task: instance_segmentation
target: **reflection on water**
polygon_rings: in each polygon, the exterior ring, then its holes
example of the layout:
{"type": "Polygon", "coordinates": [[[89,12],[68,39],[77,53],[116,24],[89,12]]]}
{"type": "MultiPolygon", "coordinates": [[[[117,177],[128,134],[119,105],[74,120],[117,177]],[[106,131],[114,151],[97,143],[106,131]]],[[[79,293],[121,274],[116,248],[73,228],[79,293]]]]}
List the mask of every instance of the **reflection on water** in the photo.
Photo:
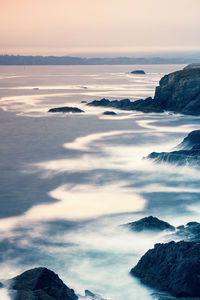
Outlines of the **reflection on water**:
{"type": "MultiPolygon", "coordinates": [[[[8,279],[31,267],[38,266],[45,266],[57,272],[62,279],[79,293],[84,294],[84,290],[88,289],[110,300],[144,300],[153,299],[152,290],[140,284],[138,280],[129,276],[129,271],[143,254],[157,242],[166,241],[163,234],[148,234],[134,233],[119,225],[133,221],[148,215],[154,215],[169,222],[173,225],[180,225],[190,221],[199,221],[200,213],[199,199],[200,191],[199,185],[200,173],[198,169],[164,164],[158,165],[144,158],[151,152],[171,151],[191,130],[199,128],[199,117],[194,117],[169,114],[145,114],[138,112],[118,111],[115,117],[102,116],[103,108],[89,107],[79,102],[93,100],[96,96],[141,98],[152,91],[163,73],[182,68],[182,66],[146,66],[147,76],[132,76],[128,74],[131,66],[84,67],[59,67],[16,69],[3,68],[0,73],[2,97],[0,114],[1,118],[0,136],[2,143],[0,149],[0,164],[3,171],[0,175],[1,185],[0,253],[1,279],[8,279]],[[86,111],[84,115],[47,114],[48,108],[60,105],[78,106],[86,111]],[[33,87],[39,87],[39,90],[29,90],[33,87]]],[[[0,298],[7,300],[6,289],[0,291],[0,298]]]]}

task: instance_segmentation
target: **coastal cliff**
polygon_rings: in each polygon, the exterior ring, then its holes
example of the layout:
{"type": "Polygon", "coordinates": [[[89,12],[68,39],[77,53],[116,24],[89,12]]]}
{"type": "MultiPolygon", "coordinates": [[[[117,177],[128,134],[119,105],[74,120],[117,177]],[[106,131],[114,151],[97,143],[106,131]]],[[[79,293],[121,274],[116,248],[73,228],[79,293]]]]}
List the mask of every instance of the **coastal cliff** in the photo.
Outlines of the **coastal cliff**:
{"type": "Polygon", "coordinates": [[[107,99],[95,100],[87,104],[92,106],[115,107],[124,110],[135,110],[145,112],[158,112],[171,111],[177,113],[187,114],[192,115],[200,115],[200,68],[190,68],[171,73],[161,78],[159,85],[156,89],[154,98],[149,97],[144,100],[140,99],[133,102],[128,99],[111,101],[107,99]]]}

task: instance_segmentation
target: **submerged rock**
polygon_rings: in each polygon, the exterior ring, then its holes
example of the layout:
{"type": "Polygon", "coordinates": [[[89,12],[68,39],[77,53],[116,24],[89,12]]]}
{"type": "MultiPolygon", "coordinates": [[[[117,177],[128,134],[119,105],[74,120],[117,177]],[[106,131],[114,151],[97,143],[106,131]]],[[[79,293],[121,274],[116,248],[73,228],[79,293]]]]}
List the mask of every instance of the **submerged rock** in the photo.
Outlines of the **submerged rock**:
{"type": "Polygon", "coordinates": [[[102,115],[118,115],[113,111],[106,111],[102,113],[104,114],[102,115]]]}
{"type": "Polygon", "coordinates": [[[176,243],[174,241],[164,244],[156,244],[153,249],[147,251],[142,257],[139,261],[137,265],[131,270],[131,274],[140,278],[141,282],[151,287],[159,290],[168,292],[172,295],[176,297],[200,297],[200,243],[192,242],[187,242],[183,241],[176,243]]]}
{"type": "Polygon", "coordinates": [[[162,162],[170,163],[178,165],[188,165],[199,166],[200,164],[200,130],[195,130],[188,134],[188,136],[184,139],[182,143],[178,145],[178,148],[184,148],[184,150],[180,150],[168,152],[160,152],[162,153],[153,152],[147,156],[147,159],[153,159],[154,161],[159,163],[162,162]]]}
{"type": "Polygon", "coordinates": [[[49,112],[54,113],[58,112],[67,113],[73,112],[71,113],[83,113],[84,111],[76,107],[56,107],[58,108],[53,108],[49,109],[48,113],[49,112]]]}
{"type": "Polygon", "coordinates": [[[137,232],[146,231],[161,231],[165,230],[174,231],[175,229],[175,227],[166,222],[159,219],[155,217],[151,216],[147,217],[145,217],[137,221],[126,224],[124,225],[127,226],[132,230],[137,232]]]}
{"type": "Polygon", "coordinates": [[[57,274],[47,268],[39,267],[40,268],[31,269],[12,279],[12,289],[16,290],[17,294],[14,300],[62,300],[74,300],[78,299],[73,289],[68,288],[58,276],[57,274]]]}
{"type": "Polygon", "coordinates": [[[146,74],[144,70],[135,70],[133,71],[129,72],[132,74],[146,74]]]}

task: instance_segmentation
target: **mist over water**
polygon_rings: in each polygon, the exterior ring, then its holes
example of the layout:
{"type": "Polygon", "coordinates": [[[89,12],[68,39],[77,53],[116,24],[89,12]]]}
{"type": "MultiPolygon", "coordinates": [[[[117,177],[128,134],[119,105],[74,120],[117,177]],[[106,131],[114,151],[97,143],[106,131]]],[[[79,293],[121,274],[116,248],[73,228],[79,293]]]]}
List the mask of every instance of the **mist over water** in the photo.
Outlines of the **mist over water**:
{"type": "MultiPolygon", "coordinates": [[[[132,66],[120,66],[10,67],[0,67],[0,89],[1,93],[0,106],[0,135],[1,139],[0,156],[1,173],[0,178],[1,185],[0,220],[0,254],[1,279],[8,279],[19,274],[23,271],[36,266],[45,266],[57,272],[65,283],[83,296],[85,288],[97,293],[109,300],[154,299],[153,290],[141,285],[137,279],[130,276],[129,272],[143,254],[156,243],[168,240],[165,234],[144,234],[131,232],[125,227],[119,226],[146,216],[154,215],[176,226],[192,221],[199,221],[200,214],[199,193],[200,170],[186,166],[184,167],[162,164],[158,165],[144,158],[151,152],[171,151],[191,131],[199,128],[199,117],[186,116],[170,114],[146,114],[135,112],[114,110],[118,113],[115,117],[101,115],[105,108],[90,107],[80,102],[103,98],[116,99],[128,98],[132,100],[153,96],[155,87],[164,74],[183,68],[183,65],[141,66],[148,73],[144,76],[128,74],[133,70],[132,66]],[[48,109],[64,105],[78,107],[84,110],[85,114],[48,114],[48,109]]],[[[7,299],[6,290],[0,290],[4,295],[2,299],[7,299]]],[[[133,69],[141,69],[140,65],[133,69]]]]}

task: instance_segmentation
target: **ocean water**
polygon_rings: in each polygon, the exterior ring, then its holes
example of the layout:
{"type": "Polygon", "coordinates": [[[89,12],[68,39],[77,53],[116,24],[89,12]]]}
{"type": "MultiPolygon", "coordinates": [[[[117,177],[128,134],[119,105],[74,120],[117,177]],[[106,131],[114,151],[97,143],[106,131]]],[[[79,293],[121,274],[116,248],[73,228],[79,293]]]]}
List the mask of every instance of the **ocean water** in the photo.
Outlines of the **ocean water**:
{"type": "MultiPolygon", "coordinates": [[[[143,300],[156,299],[154,291],[141,284],[139,280],[129,275],[130,270],[144,253],[156,243],[166,241],[164,234],[136,234],[119,225],[134,221],[145,216],[153,215],[167,221],[176,226],[200,219],[200,170],[186,166],[180,167],[164,164],[157,165],[143,158],[153,151],[171,151],[190,131],[200,128],[200,118],[169,113],[159,114],[154,113],[148,114],[137,112],[115,110],[116,116],[103,116],[104,108],[90,107],[80,102],[103,98],[116,99],[128,98],[135,100],[154,95],[155,88],[163,75],[176,70],[183,69],[184,65],[150,65],[146,66],[16,66],[0,67],[0,210],[0,256],[1,282],[15,276],[28,269],[39,266],[45,266],[55,271],[66,284],[82,295],[86,288],[109,300],[143,300]],[[85,114],[49,114],[48,109],[64,105],[78,107],[84,110],[85,114]],[[130,75],[132,69],[144,69],[147,75],[130,75]]],[[[9,299],[8,290],[0,289],[0,299],[9,299]]]]}

